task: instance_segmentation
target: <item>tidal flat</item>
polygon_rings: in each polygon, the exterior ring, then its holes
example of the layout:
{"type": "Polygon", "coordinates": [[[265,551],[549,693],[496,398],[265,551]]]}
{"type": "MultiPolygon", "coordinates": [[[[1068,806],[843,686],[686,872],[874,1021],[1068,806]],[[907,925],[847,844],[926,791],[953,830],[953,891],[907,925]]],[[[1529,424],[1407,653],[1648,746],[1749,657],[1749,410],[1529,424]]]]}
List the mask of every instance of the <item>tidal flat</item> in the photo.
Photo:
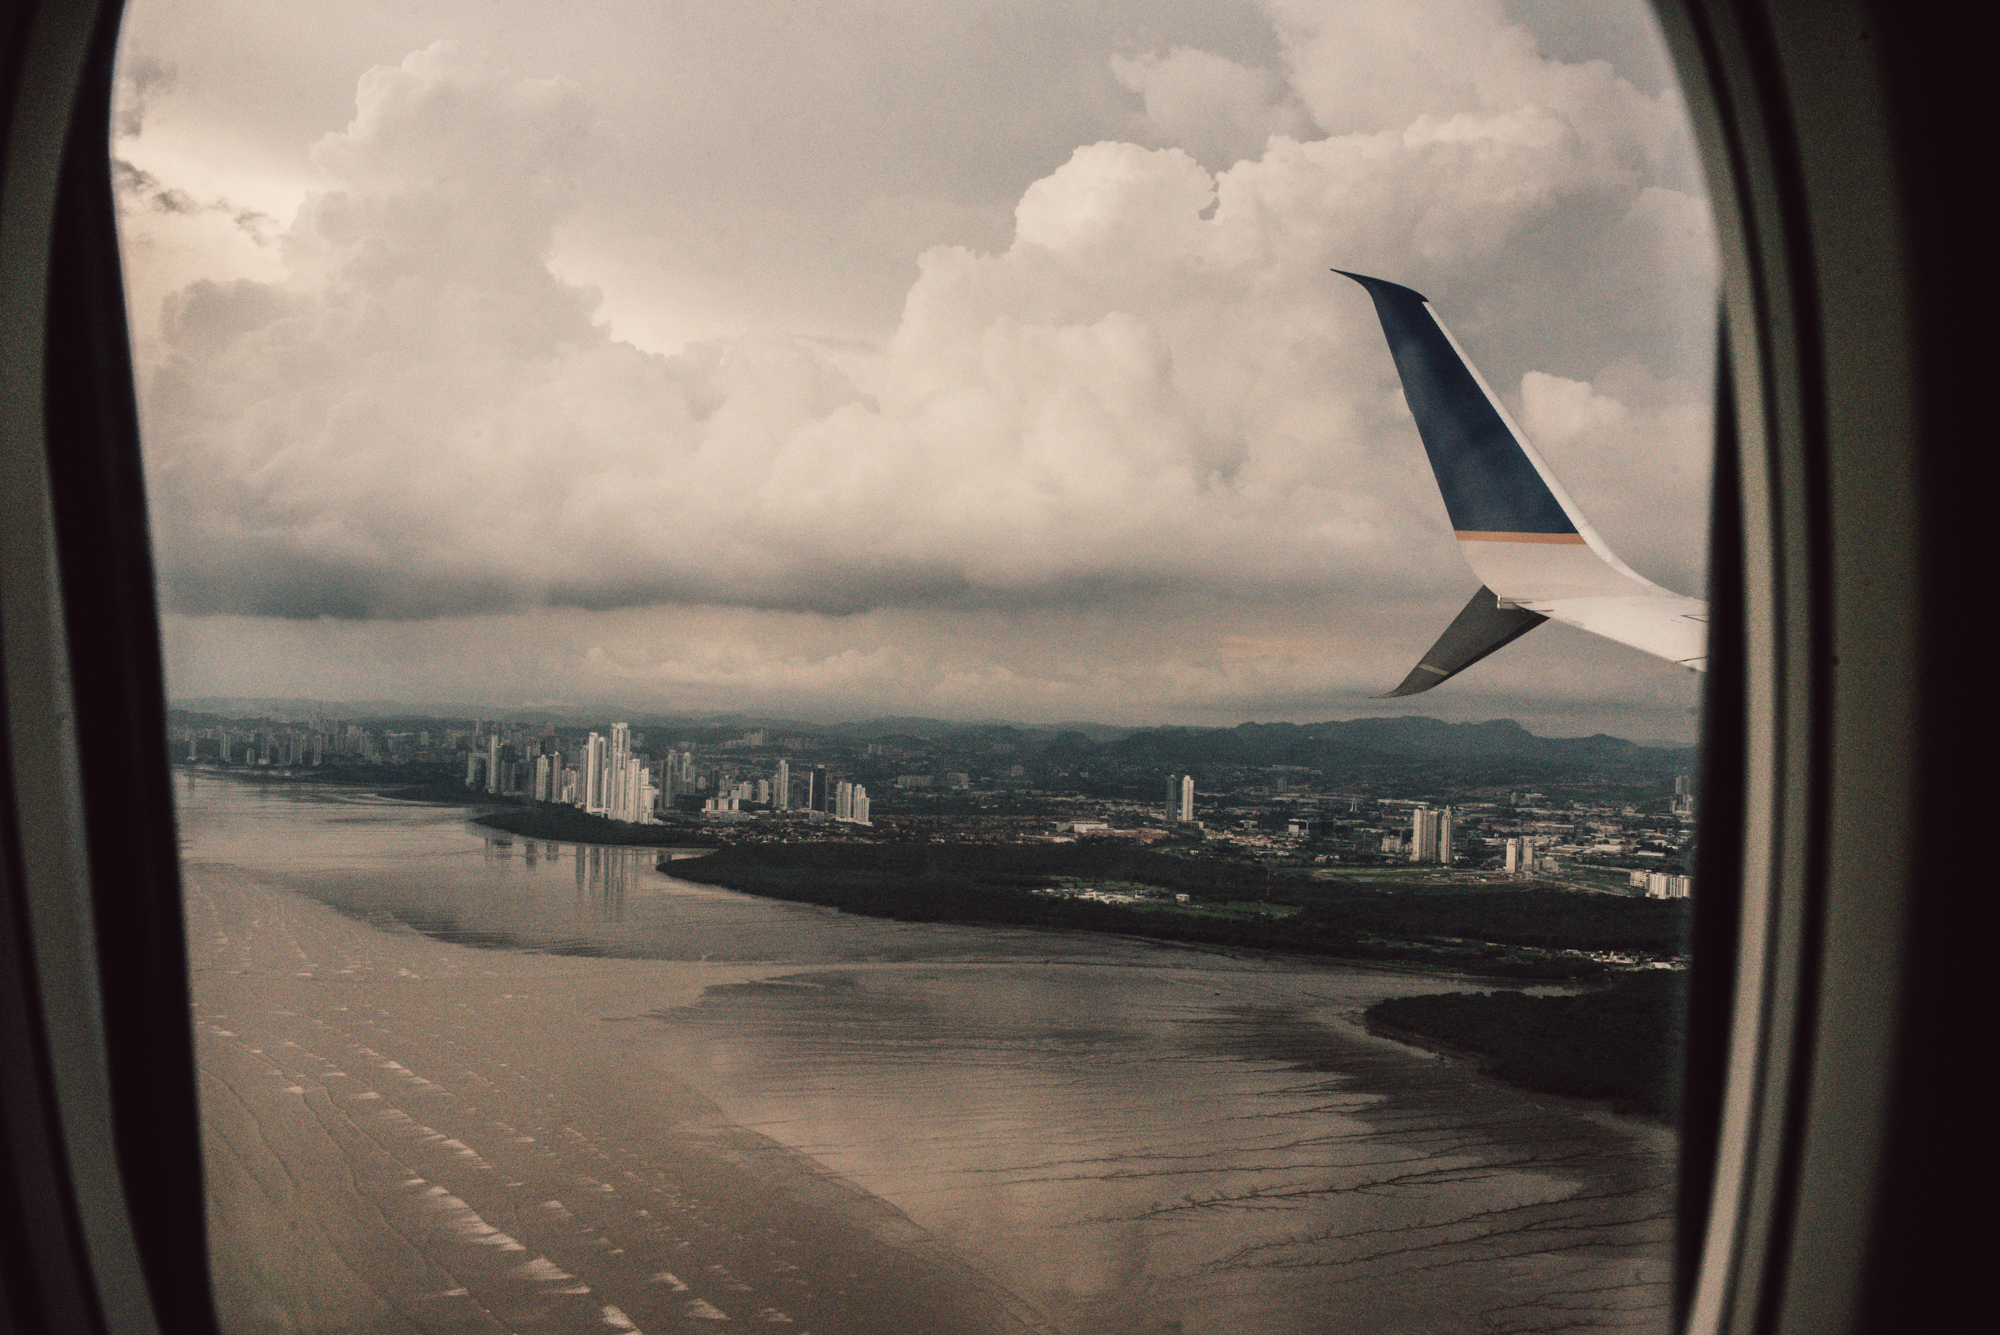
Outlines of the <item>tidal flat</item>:
{"type": "Polygon", "coordinates": [[[461,813],[338,792],[179,779],[216,1282],[229,1331],[714,1331],[724,1321],[812,1331],[1451,1332],[1666,1328],[1674,1139],[1657,1127],[1540,1099],[1362,1029],[1359,1012],[1377,1000],[1475,984],[1095,936],[872,920],[695,885],[655,871],[656,853],[524,840],[469,825],[461,813]]]}

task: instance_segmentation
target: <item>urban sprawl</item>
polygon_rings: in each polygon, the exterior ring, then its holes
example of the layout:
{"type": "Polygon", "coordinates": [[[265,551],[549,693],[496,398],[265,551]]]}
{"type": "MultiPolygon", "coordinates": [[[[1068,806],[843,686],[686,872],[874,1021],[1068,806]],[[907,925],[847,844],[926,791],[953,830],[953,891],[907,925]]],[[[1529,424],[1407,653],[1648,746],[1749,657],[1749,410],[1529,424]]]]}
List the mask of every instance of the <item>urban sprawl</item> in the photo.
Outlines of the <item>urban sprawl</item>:
{"type": "Polygon", "coordinates": [[[1407,774],[1378,780],[1300,766],[1217,762],[1164,773],[1109,729],[1102,738],[1000,725],[948,729],[934,736],[825,730],[658,725],[641,732],[620,721],[599,729],[550,722],[432,721],[434,726],[333,719],[316,710],[303,719],[225,719],[176,710],[171,735],[176,761],[279,777],[430,782],[498,802],[562,806],[628,825],[689,825],[727,843],[829,839],[937,839],[993,843],[1123,839],[1276,865],[1335,865],[1352,872],[1568,882],[1582,888],[1686,899],[1695,802],[1687,773],[1612,782],[1589,777],[1500,790],[1473,777],[1446,775],[1433,793],[1414,792],[1407,774]]]}

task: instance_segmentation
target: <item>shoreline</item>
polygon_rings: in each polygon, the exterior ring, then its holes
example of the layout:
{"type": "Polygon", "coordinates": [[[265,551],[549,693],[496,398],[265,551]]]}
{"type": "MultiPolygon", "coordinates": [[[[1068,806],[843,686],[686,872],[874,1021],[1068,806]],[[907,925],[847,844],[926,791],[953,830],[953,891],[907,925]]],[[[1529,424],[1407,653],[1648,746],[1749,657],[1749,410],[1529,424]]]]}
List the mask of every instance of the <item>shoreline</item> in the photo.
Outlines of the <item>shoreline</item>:
{"type": "Polygon", "coordinates": [[[529,807],[507,804],[467,818],[473,825],[519,838],[605,847],[648,849],[663,853],[691,851],[712,852],[722,846],[715,836],[676,825],[638,825],[542,804],[529,807]]]}
{"type": "MultiPolygon", "coordinates": [[[[1078,921],[1028,921],[946,912],[933,916],[910,916],[893,911],[895,905],[841,903],[817,896],[770,893],[726,880],[689,876],[682,878],[712,889],[726,890],[765,901],[806,906],[885,921],[935,924],[988,929],[1015,929],[1106,937],[1217,953],[1242,952],[1236,958],[1330,963],[1408,975],[1441,977],[1521,987],[1577,986],[1602,985],[1624,975],[1587,960],[1576,973],[1485,972],[1441,962],[1345,954],[1335,950],[1315,951],[1226,940],[1210,940],[1194,935],[1132,930],[1129,922],[1098,926],[1078,921]]],[[[1393,940],[1377,941],[1385,953],[1400,946],[1393,940]]],[[[663,875],[676,875],[657,865],[655,871],[663,875]]]]}
{"type": "MultiPolygon", "coordinates": [[[[442,922],[473,929],[514,920],[455,917],[459,907],[551,906],[569,931],[571,865],[482,856],[471,824],[326,795],[326,835],[303,844],[326,867],[313,879],[229,822],[205,861],[199,819],[187,931],[196,984],[221,1301],[247,1333],[283,1335],[264,1315],[287,1301],[326,1324],[373,1329],[399,1310],[439,1326],[472,1324],[480,1307],[524,1328],[690,1330],[717,1321],[849,1335],[900,1329],[966,1335],[1036,1330],[1152,1335],[1170,1321],[1273,1334],[1327,1323],[1363,1328],[1389,1305],[1440,1329],[1482,1305],[1537,1301],[1511,1256],[1538,1256],[1544,1227],[1588,1227],[1607,1253],[1553,1255],[1563,1287],[1611,1288],[1605,1311],[1651,1310],[1656,1280],[1629,1271],[1633,1247],[1654,1245],[1669,1159],[1613,1115],[1581,1112],[1367,1033],[1348,1013],[1372,999],[1476,984],[1419,969],[1113,933],[823,918],[767,896],[646,894],[637,857],[576,901],[585,926],[615,944],[626,922],[672,932],[660,957],[481,949],[352,911],[370,905],[434,904],[442,922]],[[1399,1268],[1436,1255],[1430,1231],[1352,1283],[1326,1276],[1415,1211],[1426,1231],[1501,1210],[1510,1231],[1447,1247],[1457,1268],[1409,1286],[1399,1268]],[[422,892],[347,893],[358,873],[422,892]],[[1419,1198],[1371,1191],[1387,1175],[1407,1175],[1419,1198]],[[726,938],[742,958],[711,960],[706,952],[726,938]],[[1491,1173],[1462,1176],[1467,1147],[1491,1173]]],[[[282,830],[299,814],[245,791],[215,800],[282,830]]]]}

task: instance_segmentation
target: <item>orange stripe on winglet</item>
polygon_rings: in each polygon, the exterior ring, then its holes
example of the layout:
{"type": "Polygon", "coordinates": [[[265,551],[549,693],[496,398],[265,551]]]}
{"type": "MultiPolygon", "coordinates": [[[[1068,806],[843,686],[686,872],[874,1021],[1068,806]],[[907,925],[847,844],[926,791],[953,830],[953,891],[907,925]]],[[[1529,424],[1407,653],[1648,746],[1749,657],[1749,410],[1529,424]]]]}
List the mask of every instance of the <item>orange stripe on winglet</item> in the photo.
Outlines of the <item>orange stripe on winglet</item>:
{"type": "Polygon", "coordinates": [[[1585,540],[1580,533],[1532,533],[1508,532],[1457,531],[1456,536],[1461,542],[1499,542],[1565,544],[1584,545],[1585,540]]]}

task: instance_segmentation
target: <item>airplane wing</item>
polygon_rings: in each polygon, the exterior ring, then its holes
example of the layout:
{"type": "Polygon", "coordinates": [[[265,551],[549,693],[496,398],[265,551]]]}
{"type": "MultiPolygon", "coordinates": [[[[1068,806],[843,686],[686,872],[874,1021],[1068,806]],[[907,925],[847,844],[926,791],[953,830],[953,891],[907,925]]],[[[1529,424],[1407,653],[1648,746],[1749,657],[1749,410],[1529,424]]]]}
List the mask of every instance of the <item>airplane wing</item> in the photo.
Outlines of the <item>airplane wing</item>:
{"type": "Polygon", "coordinates": [[[1335,269],[1366,288],[1374,304],[1463,555],[1484,586],[1391,697],[1428,690],[1549,618],[1698,670],[1705,670],[1707,604],[1655,585],[1624,565],[1596,533],[1470,362],[1425,298],[1408,287],[1335,269]]]}

